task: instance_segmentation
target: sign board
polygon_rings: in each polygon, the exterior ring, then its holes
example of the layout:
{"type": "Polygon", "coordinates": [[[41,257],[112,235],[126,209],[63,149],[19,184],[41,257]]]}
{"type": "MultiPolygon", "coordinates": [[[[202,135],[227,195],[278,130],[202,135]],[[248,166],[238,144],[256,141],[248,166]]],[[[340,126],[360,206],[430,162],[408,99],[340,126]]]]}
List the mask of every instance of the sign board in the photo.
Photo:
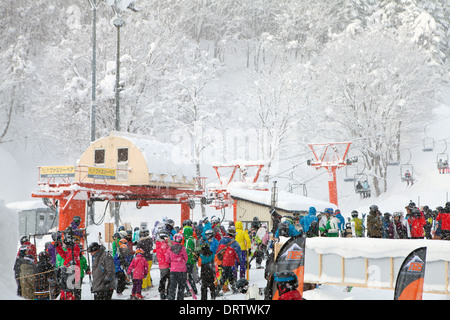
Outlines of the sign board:
{"type": "Polygon", "coordinates": [[[101,179],[115,179],[116,177],[116,169],[105,168],[93,167],[88,167],[88,178],[101,179]]]}
{"type": "Polygon", "coordinates": [[[40,167],[40,178],[49,178],[68,177],[74,177],[75,175],[75,166],[53,166],[49,167],[40,167]]]}

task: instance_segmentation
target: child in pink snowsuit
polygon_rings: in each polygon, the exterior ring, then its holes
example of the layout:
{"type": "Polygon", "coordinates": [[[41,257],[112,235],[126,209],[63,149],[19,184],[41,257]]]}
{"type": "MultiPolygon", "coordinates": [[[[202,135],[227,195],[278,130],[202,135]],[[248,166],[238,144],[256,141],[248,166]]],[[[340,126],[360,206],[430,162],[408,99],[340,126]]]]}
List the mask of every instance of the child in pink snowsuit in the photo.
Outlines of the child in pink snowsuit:
{"type": "Polygon", "coordinates": [[[128,268],[127,273],[129,276],[132,272],[133,280],[133,285],[132,290],[131,299],[143,299],[143,296],[141,295],[142,289],[142,283],[148,272],[148,261],[144,258],[142,248],[136,249],[136,254],[134,258],[128,268]]]}

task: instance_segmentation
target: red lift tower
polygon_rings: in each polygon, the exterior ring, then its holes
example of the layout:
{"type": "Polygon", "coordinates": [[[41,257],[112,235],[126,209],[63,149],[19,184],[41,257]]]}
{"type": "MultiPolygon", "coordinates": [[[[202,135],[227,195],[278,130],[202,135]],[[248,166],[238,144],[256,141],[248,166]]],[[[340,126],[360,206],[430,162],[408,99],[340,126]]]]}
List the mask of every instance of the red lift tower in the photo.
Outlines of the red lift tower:
{"type": "Polygon", "coordinates": [[[328,185],[329,187],[329,201],[337,206],[338,206],[337,184],[336,177],[336,170],[347,165],[357,162],[357,157],[345,160],[352,142],[326,142],[324,143],[309,143],[308,145],[312,151],[315,159],[308,160],[307,164],[317,169],[324,168],[328,171],[329,177],[328,185]]]}

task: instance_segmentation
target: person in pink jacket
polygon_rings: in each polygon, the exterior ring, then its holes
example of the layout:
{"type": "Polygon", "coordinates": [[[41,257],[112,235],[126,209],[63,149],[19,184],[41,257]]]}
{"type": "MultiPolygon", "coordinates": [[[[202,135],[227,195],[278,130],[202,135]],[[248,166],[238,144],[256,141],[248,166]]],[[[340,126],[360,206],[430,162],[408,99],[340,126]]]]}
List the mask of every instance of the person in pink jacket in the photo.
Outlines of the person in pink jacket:
{"type": "Polygon", "coordinates": [[[160,280],[158,290],[160,294],[160,298],[163,300],[167,299],[168,292],[168,288],[170,273],[170,263],[166,259],[166,254],[169,248],[170,237],[168,232],[162,229],[157,235],[155,243],[156,247],[154,251],[156,254],[158,262],[158,266],[160,270],[160,280]]]}
{"type": "Polygon", "coordinates": [[[142,283],[148,272],[148,264],[146,260],[143,255],[143,249],[139,248],[135,251],[136,254],[129,266],[126,274],[132,274],[133,282],[132,293],[130,298],[131,300],[138,299],[140,300],[144,298],[141,294],[142,290],[142,283]]]}
{"type": "Polygon", "coordinates": [[[177,300],[184,300],[184,295],[187,277],[186,278],[187,270],[186,264],[188,260],[188,256],[185,247],[181,244],[183,240],[183,234],[178,233],[173,236],[174,244],[167,250],[166,255],[166,259],[170,264],[170,272],[169,285],[168,300],[175,300],[175,295],[177,300]]]}

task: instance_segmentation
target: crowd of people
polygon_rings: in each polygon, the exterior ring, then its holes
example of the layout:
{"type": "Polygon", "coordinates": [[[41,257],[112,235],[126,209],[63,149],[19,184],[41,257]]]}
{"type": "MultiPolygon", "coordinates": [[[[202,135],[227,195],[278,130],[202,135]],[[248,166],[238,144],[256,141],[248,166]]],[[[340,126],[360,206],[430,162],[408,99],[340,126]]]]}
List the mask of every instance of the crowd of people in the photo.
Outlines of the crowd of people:
{"type": "MultiPolygon", "coordinates": [[[[151,234],[147,228],[135,228],[134,232],[120,225],[113,237],[112,250],[107,250],[105,246],[96,242],[90,243],[86,250],[83,249],[83,230],[78,228],[81,218],[75,217],[69,229],[52,234],[52,242],[47,243],[43,252],[36,254],[36,248],[26,236],[22,237],[14,268],[18,287],[17,294],[27,299],[55,299],[59,296],[63,300],[81,299],[81,285],[85,276],[89,276],[94,299],[111,299],[114,289],[120,297],[127,286],[132,286],[130,299],[143,300],[142,292],[153,287],[151,272],[153,261],[158,265],[160,276],[158,291],[161,299],[174,300],[200,294],[202,300],[213,299],[227,291],[246,293],[249,288],[249,270],[254,260],[256,268],[262,268],[263,259],[273,260],[274,244],[282,237],[291,237],[301,235],[305,237],[359,237],[401,239],[437,239],[450,240],[450,202],[432,211],[427,205],[419,208],[411,201],[405,208],[407,212],[382,213],[376,204],[369,207],[369,214],[360,216],[355,209],[346,222],[339,209],[326,208],[323,212],[317,212],[315,207],[311,207],[306,215],[281,216],[275,209],[271,209],[272,227],[269,231],[268,222],[262,222],[256,217],[244,228],[243,221],[229,222],[227,226],[216,216],[195,222],[186,219],[179,228],[172,219],[156,222],[151,234]],[[84,255],[84,251],[90,253],[91,263],[84,255]]],[[[286,291],[285,298],[302,298],[292,292],[298,283],[294,274],[286,273],[274,275],[280,290],[286,291]]]]}

